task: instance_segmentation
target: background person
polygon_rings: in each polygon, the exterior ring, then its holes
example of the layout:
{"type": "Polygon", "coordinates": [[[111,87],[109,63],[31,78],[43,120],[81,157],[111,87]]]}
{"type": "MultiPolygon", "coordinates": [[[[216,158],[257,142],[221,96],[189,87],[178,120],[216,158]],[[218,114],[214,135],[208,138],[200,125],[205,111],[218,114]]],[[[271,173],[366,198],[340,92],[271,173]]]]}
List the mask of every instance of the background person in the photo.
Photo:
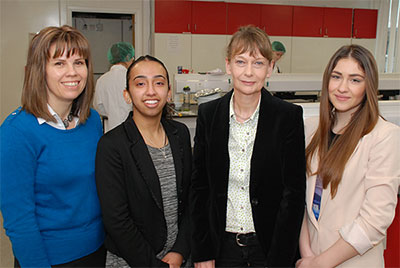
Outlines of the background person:
{"type": "Polygon", "coordinates": [[[14,111],[4,122],[1,127],[1,209],[4,220],[4,228],[11,241],[15,260],[15,267],[104,267],[105,261],[104,232],[96,189],[94,173],[97,142],[102,134],[102,128],[99,113],[89,108],[94,94],[92,61],[88,41],[80,32],[68,26],[43,28],[31,41],[28,53],[22,97],[22,107],[14,111]]]}
{"type": "MultiPolygon", "coordinates": [[[[285,46],[279,41],[274,41],[273,43],[272,41],[273,58],[274,62],[273,69],[273,73],[283,73],[278,64],[278,62],[286,52],[285,46]]],[[[279,91],[272,94],[277,97],[283,99],[293,99],[295,95],[295,92],[285,91],[279,91]]],[[[267,80],[267,88],[269,84],[267,80]]]]}
{"type": "Polygon", "coordinates": [[[168,72],[163,63],[154,57],[148,55],[139,58],[129,67],[127,75],[127,90],[123,93],[127,102],[133,104],[133,110],[122,124],[104,135],[99,142],[96,158],[96,178],[99,196],[102,208],[104,222],[107,233],[106,246],[109,251],[125,259],[131,267],[168,267],[175,268],[181,266],[184,260],[188,259],[190,253],[188,201],[188,196],[191,172],[191,148],[189,131],[185,125],[166,118],[166,108],[167,100],[171,95],[168,72]]]}
{"type": "Polygon", "coordinates": [[[342,46],[331,58],[324,72],[322,87],[319,118],[311,118],[306,121],[306,134],[307,146],[306,153],[308,176],[307,183],[306,212],[301,232],[300,247],[302,259],[298,261],[297,267],[377,267],[384,267],[383,246],[386,231],[394,218],[400,175],[400,128],[384,120],[379,114],[377,92],[378,94],[378,71],[375,60],[370,52],[360,45],[342,46]]]}
{"type": "Polygon", "coordinates": [[[263,86],[265,79],[272,74],[272,53],[271,44],[266,33],[258,28],[251,26],[242,27],[233,36],[227,49],[226,70],[232,77],[234,85],[233,90],[219,99],[200,105],[194,142],[194,168],[192,180],[191,214],[192,222],[192,258],[196,267],[267,267],[288,266],[293,265],[304,211],[305,185],[305,162],[302,108],[273,97],[263,86]]]}
{"type": "Polygon", "coordinates": [[[132,44],[125,42],[118,42],[110,47],[107,54],[108,61],[112,64],[110,70],[97,79],[94,104],[95,109],[104,117],[108,117],[104,121],[104,132],[106,132],[121,124],[126,118],[132,109],[131,105],[126,103],[123,96],[123,92],[126,86],[126,76],[127,68],[131,65],[134,60],[135,52],[132,44]]]}
{"type": "Polygon", "coordinates": [[[285,46],[279,41],[274,41],[272,42],[273,58],[274,62],[273,73],[282,73],[282,72],[277,63],[286,52],[285,46]]]}

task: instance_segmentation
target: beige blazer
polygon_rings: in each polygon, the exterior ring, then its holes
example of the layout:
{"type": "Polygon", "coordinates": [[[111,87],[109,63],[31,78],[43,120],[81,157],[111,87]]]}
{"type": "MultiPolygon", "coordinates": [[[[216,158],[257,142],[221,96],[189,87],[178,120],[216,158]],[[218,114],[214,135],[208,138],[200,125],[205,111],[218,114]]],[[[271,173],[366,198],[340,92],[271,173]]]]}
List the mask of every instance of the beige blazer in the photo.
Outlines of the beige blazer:
{"type": "MultiPolygon", "coordinates": [[[[316,176],[309,176],[307,180],[306,203],[306,214],[311,246],[314,253],[319,254],[327,249],[341,237],[355,248],[360,254],[343,263],[340,267],[384,267],[383,251],[384,247],[383,242],[385,238],[387,229],[393,220],[396,206],[400,180],[400,127],[379,118],[376,126],[370,133],[361,138],[347,164],[335,198],[331,199],[329,186],[323,190],[321,204],[319,220],[317,221],[312,210],[312,205],[316,180],[316,176]]],[[[310,142],[318,126],[318,117],[305,120],[305,129],[306,145],[310,142]]],[[[314,156],[311,165],[311,171],[315,171],[318,165],[318,159],[314,156]]]]}

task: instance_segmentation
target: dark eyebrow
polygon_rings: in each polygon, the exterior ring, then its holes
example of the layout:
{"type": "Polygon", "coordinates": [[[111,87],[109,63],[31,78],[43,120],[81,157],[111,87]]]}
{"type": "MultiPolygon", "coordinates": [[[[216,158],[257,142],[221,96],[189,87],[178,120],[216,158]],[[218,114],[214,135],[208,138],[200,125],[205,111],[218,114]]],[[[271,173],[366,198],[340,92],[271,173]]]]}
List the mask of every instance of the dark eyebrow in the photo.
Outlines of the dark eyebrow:
{"type": "MultiPolygon", "coordinates": [[[[135,77],[134,76],[133,80],[138,79],[148,78],[148,77],[143,75],[139,75],[135,77]]],[[[166,77],[162,75],[156,75],[151,78],[161,78],[166,79],[166,77]]]]}
{"type": "MultiPolygon", "coordinates": [[[[50,60],[57,61],[65,61],[70,58],[65,59],[60,57],[49,58],[49,62],[50,60]]],[[[76,61],[83,60],[87,60],[85,58],[81,57],[76,59],[74,60],[76,61]]]]}
{"type": "Polygon", "coordinates": [[[350,74],[350,77],[359,77],[364,78],[364,76],[360,74],[350,74]]]}
{"type": "MultiPolygon", "coordinates": [[[[359,77],[364,78],[364,76],[360,74],[351,74],[348,76],[353,77],[359,77]]],[[[342,73],[334,70],[333,72],[332,70],[332,73],[336,73],[337,74],[342,75],[342,73]]]]}

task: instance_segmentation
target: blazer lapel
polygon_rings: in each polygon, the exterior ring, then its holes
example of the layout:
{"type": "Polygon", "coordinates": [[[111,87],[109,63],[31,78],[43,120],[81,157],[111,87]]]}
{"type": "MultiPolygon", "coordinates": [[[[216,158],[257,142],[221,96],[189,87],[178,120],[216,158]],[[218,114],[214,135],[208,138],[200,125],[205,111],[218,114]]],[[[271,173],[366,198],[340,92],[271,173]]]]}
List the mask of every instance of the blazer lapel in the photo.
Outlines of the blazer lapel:
{"type": "Polygon", "coordinates": [[[230,163],[228,147],[229,131],[229,105],[233,90],[221,98],[219,103],[217,105],[212,119],[210,134],[210,150],[209,159],[210,169],[216,175],[214,176],[215,180],[217,193],[220,196],[227,196],[228,186],[229,169],[230,163]]]}
{"type": "Polygon", "coordinates": [[[177,193],[179,196],[180,191],[178,190],[182,188],[183,172],[183,148],[182,141],[179,137],[177,129],[172,125],[168,123],[165,119],[162,119],[162,124],[167,135],[170,146],[172,152],[175,170],[176,181],[177,193]]]}
{"type": "MultiPolygon", "coordinates": [[[[259,173],[260,167],[265,166],[268,161],[266,161],[264,156],[266,152],[265,143],[266,140],[272,140],[269,138],[270,134],[268,130],[271,126],[270,120],[272,118],[270,110],[269,112],[270,104],[270,95],[266,90],[262,89],[261,94],[260,107],[259,111],[259,115],[256,134],[253,147],[253,152],[251,157],[250,185],[251,189],[249,190],[253,193],[257,186],[256,174],[259,173]]],[[[271,151],[272,150],[267,150],[267,153],[271,151]]]]}
{"type": "MultiPolygon", "coordinates": [[[[313,199],[314,197],[315,187],[317,176],[314,175],[309,178],[308,177],[307,194],[307,204],[309,204],[307,207],[308,212],[310,216],[312,222],[318,230],[318,222],[315,217],[312,210],[313,199]]],[[[320,211],[319,218],[321,218],[322,217],[330,199],[331,199],[331,184],[328,184],[327,188],[323,189],[320,206],[320,211]]],[[[315,156],[314,156],[311,162],[311,164],[312,170],[316,170],[318,166],[318,161],[315,156]]],[[[349,160],[353,157],[354,154],[358,149],[360,145],[361,139],[360,139],[349,160]]]]}
{"type": "Polygon", "coordinates": [[[150,193],[160,210],[163,211],[163,205],[162,200],[161,189],[158,175],[155,169],[153,162],[149,153],[146,145],[138,129],[131,116],[130,115],[124,124],[125,130],[129,139],[132,143],[130,149],[132,156],[137,167],[141,175],[141,177],[147,186],[150,193]]]}

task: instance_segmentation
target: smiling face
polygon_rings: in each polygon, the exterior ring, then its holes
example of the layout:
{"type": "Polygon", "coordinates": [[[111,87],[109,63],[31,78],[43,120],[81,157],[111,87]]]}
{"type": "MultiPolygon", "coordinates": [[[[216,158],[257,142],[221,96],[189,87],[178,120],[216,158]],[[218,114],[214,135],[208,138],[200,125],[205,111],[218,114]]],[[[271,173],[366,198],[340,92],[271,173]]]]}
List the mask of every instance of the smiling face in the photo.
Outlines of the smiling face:
{"type": "Polygon", "coordinates": [[[233,56],[230,60],[226,59],[226,72],[231,75],[234,83],[234,91],[246,95],[258,94],[261,90],[264,85],[266,77],[269,77],[272,71],[272,63],[262,56],[258,50],[252,56],[248,51],[244,53],[233,56]]]}
{"type": "Polygon", "coordinates": [[[343,58],[337,62],[337,64],[333,70],[330,78],[328,87],[329,95],[329,99],[335,108],[337,112],[346,112],[356,107],[363,101],[365,94],[366,89],[365,74],[363,70],[360,67],[357,61],[352,58],[343,58]]]}
{"type": "MultiPolygon", "coordinates": [[[[72,104],[73,100],[79,96],[85,88],[88,75],[88,69],[84,58],[77,54],[71,55],[68,59],[67,54],[67,48],[61,56],[54,58],[51,57],[46,64],[47,99],[51,107],[56,110],[61,105],[68,104],[66,105],[72,104]]],[[[55,45],[50,46],[50,55],[54,55],[55,49],[55,45]]]]}
{"type": "Polygon", "coordinates": [[[127,102],[131,101],[133,104],[133,116],[136,117],[140,116],[143,117],[154,117],[161,118],[163,109],[171,93],[169,89],[166,72],[162,65],[154,61],[145,61],[138,62],[138,63],[130,69],[129,92],[125,91],[124,96],[127,102]]]}

